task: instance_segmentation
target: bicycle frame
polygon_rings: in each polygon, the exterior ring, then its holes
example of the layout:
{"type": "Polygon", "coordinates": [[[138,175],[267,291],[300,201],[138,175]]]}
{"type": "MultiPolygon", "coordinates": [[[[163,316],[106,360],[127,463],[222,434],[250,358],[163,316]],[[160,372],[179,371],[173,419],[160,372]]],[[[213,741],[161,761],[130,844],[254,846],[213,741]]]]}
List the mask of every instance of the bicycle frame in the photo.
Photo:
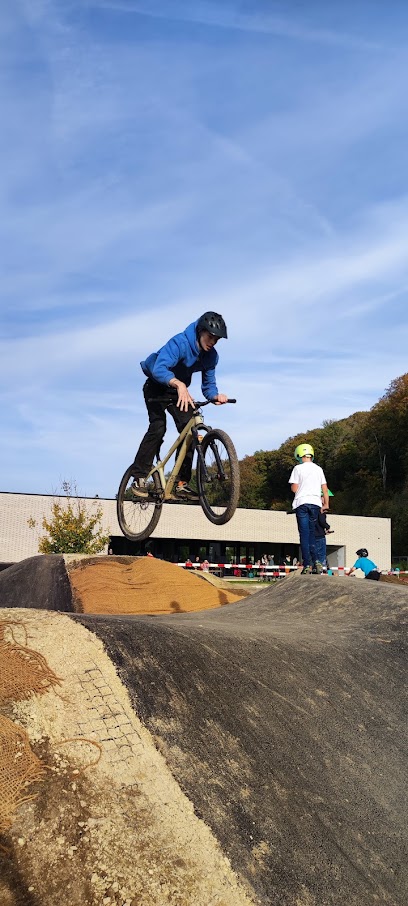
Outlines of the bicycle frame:
{"type": "MultiPolygon", "coordinates": [[[[198,433],[199,429],[207,432],[212,429],[204,423],[203,414],[197,409],[183,429],[173,444],[164,458],[156,463],[147,475],[147,479],[151,478],[156,473],[159,477],[163,501],[168,500],[172,495],[173,489],[188,449],[193,442],[199,456],[200,454],[200,443],[198,437],[198,433]],[[168,479],[165,478],[165,467],[171,457],[178,447],[179,449],[174,466],[168,479]]],[[[202,459],[203,467],[206,473],[205,463],[202,459]]],[[[155,488],[153,495],[158,492],[158,488],[155,488]]]]}
{"type": "MultiPolygon", "coordinates": [[[[148,489],[148,496],[142,496],[138,500],[130,484],[135,478],[135,462],[127,468],[121,480],[117,496],[117,516],[120,527],[125,537],[130,541],[139,541],[150,536],[156,527],[160,518],[163,502],[178,500],[177,492],[173,492],[175,482],[179,475],[183,463],[188,452],[197,453],[197,469],[198,499],[205,515],[213,524],[222,525],[231,519],[238,505],[239,493],[239,463],[233,443],[227,434],[220,429],[215,429],[204,423],[201,407],[208,405],[211,401],[195,401],[189,419],[166,455],[153,466],[146,477],[154,487],[148,489]],[[176,454],[175,463],[166,481],[165,468],[172,454],[176,454]],[[221,482],[225,482],[224,488],[220,492],[221,482]],[[210,486],[214,482],[214,493],[210,486]]],[[[236,399],[229,399],[225,402],[235,403],[236,399]]],[[[168,403],[175,403],[172,398],[168,403]]]]}

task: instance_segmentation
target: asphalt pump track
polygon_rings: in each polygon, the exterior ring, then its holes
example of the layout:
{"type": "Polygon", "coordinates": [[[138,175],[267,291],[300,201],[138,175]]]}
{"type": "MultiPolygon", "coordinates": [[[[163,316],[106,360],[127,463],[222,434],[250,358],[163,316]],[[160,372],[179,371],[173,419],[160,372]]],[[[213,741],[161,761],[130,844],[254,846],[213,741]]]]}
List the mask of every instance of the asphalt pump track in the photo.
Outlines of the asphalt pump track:
{"type": "MultiPolygon", "coordinates": [[[[408,902],[407,835],[406,589],[353,579],[294,575],[237,603],[209,611],[165,616],[99,616],[75,613],[64,618],[79,623],[101,641],[129,695],[133,710],[165,760],[176,782],[193,806],[195,816],[209,827],[252,903],[286,906],[403,906],[408,902]]],[[[65,597],[63,610],[70,611],[65,597]]],[[[171,898],[162,903],[182,902],[171,898]]]]}

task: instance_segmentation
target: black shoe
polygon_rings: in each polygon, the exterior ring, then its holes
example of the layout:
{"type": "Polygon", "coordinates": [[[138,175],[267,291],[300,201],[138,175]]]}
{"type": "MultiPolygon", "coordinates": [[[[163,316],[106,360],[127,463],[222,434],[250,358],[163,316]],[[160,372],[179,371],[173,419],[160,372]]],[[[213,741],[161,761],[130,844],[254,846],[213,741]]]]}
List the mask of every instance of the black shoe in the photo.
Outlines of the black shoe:
{"type": "Polygon", "coordinates": [[[130,488],[131,493],[136,497],[146,499],[149,495],[148,491],[146,487],[146,482],[144,478],[136,478],[133,482],[130,488]]]}
{"type": "Polygon", "coordinates": [[[199,498],[198,492],[192,488],[185,482],[179,482],[175,488],[175,492],[176,496],[182,499],[189,500],[198,500],[199,498]]]}

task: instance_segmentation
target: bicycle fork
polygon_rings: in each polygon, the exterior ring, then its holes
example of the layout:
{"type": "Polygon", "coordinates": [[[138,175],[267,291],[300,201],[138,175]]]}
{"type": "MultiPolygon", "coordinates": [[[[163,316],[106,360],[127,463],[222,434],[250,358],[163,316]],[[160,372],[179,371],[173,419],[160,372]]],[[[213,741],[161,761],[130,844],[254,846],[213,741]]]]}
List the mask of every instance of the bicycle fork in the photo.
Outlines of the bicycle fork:
{"type": "MultiPolygon", "coordinates": [[[[199,429],[195,428],[192,428],[192,432],[197,452],[197,457],[200,461],[203,476],[206,482],[212,482],[216,478],[219,480],[225,480],[226,478],[224,470],[216,443],[212,448],[217,467],[217,475],[215,476],[209,474],[201,448],[201,444],[199,434],[199,429]]],[[[207,432],[213,430],[207,426],[200,426],[205,428],[207,432]]]]}
{"type": "Polygon", "coordinates": [[[205,473],[205,480],[208,480],[208,476],[203,455],[201,449],[201,439],[197,427],[193,427],[191,430],[193,441],[194,446],[197,452],[197,462],[199,459],[204,475],[205,473]]]}

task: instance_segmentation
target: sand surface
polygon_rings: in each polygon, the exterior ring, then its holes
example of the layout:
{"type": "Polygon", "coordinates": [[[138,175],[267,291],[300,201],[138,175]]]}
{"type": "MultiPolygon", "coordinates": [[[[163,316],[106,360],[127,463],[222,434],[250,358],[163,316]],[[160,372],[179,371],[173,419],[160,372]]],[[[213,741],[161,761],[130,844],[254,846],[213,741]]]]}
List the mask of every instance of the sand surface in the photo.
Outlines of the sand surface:
{"type": "Polygon", "coordinates": [[[75,606],[79,612],[99,614],[159,614],[182,613],[212,609],[236,602],[246,596],[246,592],[229,591],[223,581],[206,580],[206,574],[189,571],[169,562],[149,557],[134,558],[110,556],[67,562],[67,569],[73,593],[75,606]]]}

